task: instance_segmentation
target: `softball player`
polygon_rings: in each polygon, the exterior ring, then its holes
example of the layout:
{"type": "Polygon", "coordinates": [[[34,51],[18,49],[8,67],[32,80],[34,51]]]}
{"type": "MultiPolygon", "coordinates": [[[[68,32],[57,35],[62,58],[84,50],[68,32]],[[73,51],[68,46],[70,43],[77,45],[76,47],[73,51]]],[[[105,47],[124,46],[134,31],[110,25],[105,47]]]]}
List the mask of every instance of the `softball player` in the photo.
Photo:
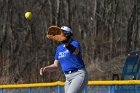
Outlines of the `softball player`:
{"type": "Polygon", "coordinates": [[[78,41],[74,40],[70,37],[72,37],[72,29],[70,27],[66,26],[62,26],[61,29],[62,30],[63,30],[67,38],[66,40],[62,41],[62,44],[58,46],[56,50],[55,59],[53,64],[45,67],[42,67],[40,70],[41,73],[46,72],[56,71],[58,69],[59,65],[59,63],[61,67],[63,72],[64,72],[65,78],[66,76],[65,87],[65,93],[82,93],[82,92],[87,85],[88,81],[88,74],[85,68],[85,67],[84,63],[82,59],[80,43],[78,41]]]}

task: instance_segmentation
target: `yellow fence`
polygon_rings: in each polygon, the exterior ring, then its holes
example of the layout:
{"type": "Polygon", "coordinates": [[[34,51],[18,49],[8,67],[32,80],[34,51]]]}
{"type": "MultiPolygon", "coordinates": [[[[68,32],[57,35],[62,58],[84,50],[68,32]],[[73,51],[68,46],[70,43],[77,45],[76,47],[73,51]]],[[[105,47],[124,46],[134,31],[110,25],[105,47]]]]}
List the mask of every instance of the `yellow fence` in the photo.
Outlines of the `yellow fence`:
{"type": "MultiPolygon", "coordinates": [[[[45,83],[41,83],[27,84],[12,84],[4,85],[0,85],[0,88],[21,88],[36,87],[45,87],[60,86],[64,86],[64,82],[58,81],[57,82],[45,83]]],[[[115,80],[113,81],[90,81],[88,82],[88,86],[103,85],[131,85],[129,84],[134,85],[138,85],[136,84],[140,85],[140,80],[121,80],[117,81],[119,80],[115,80]]]]}
{"type": "MultiPolygon", "coordinates": [[[[96,92],[97,91],[100,91],[98,90],[97,89],[101,89],[99,88],[101,87],[107,90],[109,92],[97,92],[99,93],[115,93],[116,90],[114,89],[117,89],[116,86],[126,86],[128,89],[128,85],[129,87],[131,86],[136,86],[137,84],[138,89],[139,89],[140,81],[140,80],[118,80],[120,81],[114,80],[113,81],[112,80],[108,81],[89,81],[88,83],[88,87],[90,87],[89,89],[93,88],[92,92],[94,90],[95,90],[96,87],[96,92]],[[94,86],[98,86],[98,88],[97,87],[94,86]]],[[[4,90],[9,89],[28,89],[28,92],[18,92],[22,90],[20,90],[16,93],[44,93],[42,92],[34,92],[30,91],[34,88],[35,90],[35,88],[48,87],[56,87],[56,91],[58,92],[52,92],[55,93],[64,93],[62,92],[61,91],[61,86],[63,89],[64,83],[65,82],[58,81],[56,82],[46,83],[42,83],[26,84],[12,84],[4,85],[0,85],[0,89],[1,89],[0,93],[9,93],[7,92],[4,92],[4,90]]],[[[140,92],[134,92],[136,91],[140,91],[140,90],[134,90],[133,91],[132,93],[138,93],[140,92]]],[[[89,93],[91,92],[86,92],[86,91],[83,93],[89,93]]],[[[129,92],[126,93],[131,93],[130,90],[129,92]]],[[[15,93],[13,92],[9,92],[10,93],[15,93]]],[[[50,93],[48,92],[43,92],[46,93],[50,93]]],[[[124,92],[120,92],[118,93],[122,93],[124,92]]],[[[133,88],[135,89],[137,87],[133,88]]],[[[42,91],[41,89],[40,91],[42,91]]]]}

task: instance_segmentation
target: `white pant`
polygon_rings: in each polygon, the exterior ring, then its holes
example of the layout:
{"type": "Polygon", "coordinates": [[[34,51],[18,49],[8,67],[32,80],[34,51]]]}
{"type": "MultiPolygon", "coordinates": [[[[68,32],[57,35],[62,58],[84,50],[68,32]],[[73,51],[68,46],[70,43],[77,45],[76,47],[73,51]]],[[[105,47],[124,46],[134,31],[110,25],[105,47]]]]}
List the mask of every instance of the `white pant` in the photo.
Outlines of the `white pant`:
{"type": "Polygon", "coordinates": [[[65,93],[82,93],[84,89],[85,88],[86,88],[88,81],[88,74],[86,70],[85,69],[81,69],[76,72],[69,74],[65,74],[66,79],[65,86],[65,93]]]}

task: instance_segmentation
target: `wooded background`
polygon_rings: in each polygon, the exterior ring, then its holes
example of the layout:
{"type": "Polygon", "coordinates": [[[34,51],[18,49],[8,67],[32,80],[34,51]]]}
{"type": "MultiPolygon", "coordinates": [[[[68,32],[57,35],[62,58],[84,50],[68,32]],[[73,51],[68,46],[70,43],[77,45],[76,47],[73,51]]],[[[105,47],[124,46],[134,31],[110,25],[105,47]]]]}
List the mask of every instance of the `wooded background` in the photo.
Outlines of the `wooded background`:
{"type": "Polygon", "coordinates": [[[44,66],[52,64],[54,60],[55,48],[60,43],[53,42],[45,38],[45,34],[49,26],[54,25],[62,26],[63,25],[68,25],[72,27],[74,36],[74,39],[78,40],[81,44],[83,53],[82,53],[85,64],[89,73],[89,80],[110,80],[113,73],[121,73],[124,64],[125,58],[126,53],[130,50],[139,50],[140,48],[140,0],[0,0],[0,84],[15,83],[29,83],[46,82],[50,82],[59,80],[64,81],[64,76],[61,70],[51,73],[46,73],[42,78],[39,74],[39,69],[44,66]],[[26,20],[24,16],[26,11],[31,11],[33,15],[32,20],[26,20]]]}

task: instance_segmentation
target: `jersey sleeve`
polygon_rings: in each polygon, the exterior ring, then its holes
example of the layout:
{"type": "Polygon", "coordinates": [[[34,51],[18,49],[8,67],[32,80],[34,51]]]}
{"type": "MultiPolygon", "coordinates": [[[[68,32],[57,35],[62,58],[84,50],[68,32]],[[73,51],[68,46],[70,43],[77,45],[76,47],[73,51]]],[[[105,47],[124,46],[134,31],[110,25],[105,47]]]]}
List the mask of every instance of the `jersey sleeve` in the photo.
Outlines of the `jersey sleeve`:
{"type": "Polygon", "coordinates": [[[75,41],[75,42],[72,43],[72,45],[79,49],[81,52],[81,48],[80,43],[75,41]]]}

